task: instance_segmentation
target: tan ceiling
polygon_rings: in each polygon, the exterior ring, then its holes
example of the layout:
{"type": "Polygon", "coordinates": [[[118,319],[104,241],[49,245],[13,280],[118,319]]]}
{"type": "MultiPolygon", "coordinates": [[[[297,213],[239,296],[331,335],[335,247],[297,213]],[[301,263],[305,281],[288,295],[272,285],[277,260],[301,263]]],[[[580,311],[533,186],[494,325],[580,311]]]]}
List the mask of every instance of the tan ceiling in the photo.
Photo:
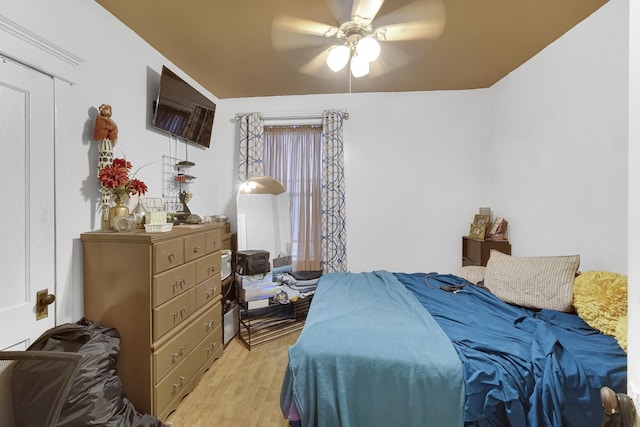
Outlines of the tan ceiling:
{"type": "MultiPolygon", "coordinates": [[[[409,54],[409,64],[374,77],[370,76],[350,80],[348,70],[334,73],[321,66],[311,75],[298,70],[325,49],[327,45],[287,51],[275,50],[271,41],[272,24],[275,17],[286,15],[331,25],[337,25],[336,17],[331,12],[327,2],[352,4],[350,0],[95,0],[190,76],[219,98],[357,92],[390,92],[467,89],[489,87],[537,53],[603,5],[608,0],[443,0],[446,12],[444,31],[438,38],[384,43],[379,63],[392,69],[399,53],[409,54]]],[[[375,20],[381,19],[409,4],[413,0],[385,0],[375,20]]]]}

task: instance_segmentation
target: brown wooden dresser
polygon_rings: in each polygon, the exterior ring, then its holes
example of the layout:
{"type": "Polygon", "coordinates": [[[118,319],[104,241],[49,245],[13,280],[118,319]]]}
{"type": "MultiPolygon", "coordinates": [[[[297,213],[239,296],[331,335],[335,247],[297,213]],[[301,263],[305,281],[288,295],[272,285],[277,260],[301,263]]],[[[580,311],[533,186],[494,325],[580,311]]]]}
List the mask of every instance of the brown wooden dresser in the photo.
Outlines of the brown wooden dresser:
{"type": "Polygon", "coordinates": [[[84,262],[84,313],[86,318],[103,325],[116,328],[121,337],[121,352],[117,368],[125,394],[138,410],[165,419],[177,406],[184,396],[196,386],[203,374],[222,353],[221,271],[222,224],[214,223],[191,228],[178,228],[162,233],[147,233],[142,230],[130,232],[90,232],[82,234],[84,262]]]}

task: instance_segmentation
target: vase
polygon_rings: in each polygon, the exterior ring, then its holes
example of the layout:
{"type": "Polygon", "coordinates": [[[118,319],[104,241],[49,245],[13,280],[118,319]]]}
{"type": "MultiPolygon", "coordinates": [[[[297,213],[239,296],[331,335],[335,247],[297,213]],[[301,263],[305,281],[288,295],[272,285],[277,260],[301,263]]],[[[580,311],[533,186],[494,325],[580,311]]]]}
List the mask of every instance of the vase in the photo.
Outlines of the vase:
{"type": "Polygon", "coordinates": [[[144,225],[146,221],[146,217],[147,211],[141,202],[140,198],[138,198],[138,202],[136,206],[131,212],[132,216],[133,214],[135,219],[136,224],[136,228],[141,229],[145,229],[144,225]]]}
{"type": "Polygon", "coordinates": [[[116,204],[109,209],[109,222],[111,229],[117,230],[116,229],[114,221],[117,217],[122,216],[127,216],[129,213],[129,209],[122,200],[116,200],[116,204]]]}

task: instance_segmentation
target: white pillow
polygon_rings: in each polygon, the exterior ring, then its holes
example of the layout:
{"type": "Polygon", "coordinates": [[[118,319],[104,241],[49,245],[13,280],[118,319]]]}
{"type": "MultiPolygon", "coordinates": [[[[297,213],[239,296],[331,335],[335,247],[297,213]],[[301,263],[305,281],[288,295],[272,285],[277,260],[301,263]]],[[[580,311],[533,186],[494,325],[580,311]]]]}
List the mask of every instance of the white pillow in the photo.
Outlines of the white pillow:
{"type": "Polygon", "coordinates": [[[482,266],[464,266],[457,269],[454,275],[461,277],[474,284],[476,284],[484,279],[484,276],[486,267],[482,266]]]}
{"type": "Polygon", "coordinates": [[[516,257],[504,254],[498,251],[491,250],[485,273],[484,285],[494,294],[506,302],[527,307],[568,312],[573,311],[572,300],[573,284],[580,260],[579,255],[567,256],[535,257],[516,257]]]}

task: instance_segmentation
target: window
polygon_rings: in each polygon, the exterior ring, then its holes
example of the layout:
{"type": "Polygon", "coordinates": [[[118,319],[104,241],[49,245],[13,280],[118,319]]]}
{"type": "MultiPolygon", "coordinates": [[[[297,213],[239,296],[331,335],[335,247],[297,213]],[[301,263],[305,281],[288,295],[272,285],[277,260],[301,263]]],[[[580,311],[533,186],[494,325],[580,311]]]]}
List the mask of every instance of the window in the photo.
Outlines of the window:
{"type": "Polygon", "coordinates": [[[304,125],[302,126],[264,126],[264,174],[273,177],[283,184],[290,197],[291,205],[292,245],[292,261],[294,270],[321,270],[321,193],[322,171],[322,125],[304,125]]]}

